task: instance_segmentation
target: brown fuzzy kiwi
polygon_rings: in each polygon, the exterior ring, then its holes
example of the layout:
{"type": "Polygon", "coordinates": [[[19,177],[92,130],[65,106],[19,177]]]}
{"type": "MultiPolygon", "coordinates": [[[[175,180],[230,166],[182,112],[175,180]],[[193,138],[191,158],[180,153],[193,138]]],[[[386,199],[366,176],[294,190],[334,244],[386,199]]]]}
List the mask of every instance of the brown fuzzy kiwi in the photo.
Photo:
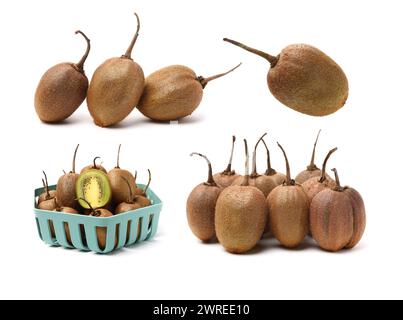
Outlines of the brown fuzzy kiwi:
{"type": "Polygon", "coordinates": [[[226,75],[240,66],[240,65],[224,73],[207,78],[197,76],[193,70],[185,66],[179,65],[174,65],[163,68],[153,73],[146,78],[145,83],[144,91],[138,106],[139,111],[147,117],[155,121],[167,121],[176,120],[190,115],[194,112],[201,102],[203,95],[203,90],[207,84],[211,81],[226,75]]]}
{"type": "MultiPolygon", "coordinates": [[[[295,181],[300,184],[302,184],[309,179],[313,177],[320,177],[322,173],[322,171],[316,166],[315,161],[315,156],[317,143],[321,132],[321,130],[319,130],[319,131],[316,138],[313,149],[310,163],[305,170],[301,172],[296,176],[295,181]]],[[[329,176],[326,177],[330,178],[329,176]]]]}
{"type": "Polygon", "coordinates": [[[208,164],[208,176],[207,181],[198,185],[192,190],[187,199],[186,208],[188,224],[194,235],[202,241],[206,242],[212,240],[215,236],[215,213],[216,203],[222,189],[215,181],[212,174],[212,167],[211,163],[206,156],[199,153],[192,153],[191,156],[197,155],[205,159],[208,164]]]}
{"type": "Polygon", "coordinates": [[[288,248],[295,248],[300,244],[308,233],[309,227],[309,202],[307,197],[301,186],[296,184],[294,180],[291,179],[290,168],[287,156],[282,146],[278,144],[283,153],[286,164],[286,181],[281,185],[276,187],[269,195],[267,199],[269,210],[269,218],[271,231],[277,240],[284,246],[288,248]]]}
{"type": "Polygon", "coordinates": [[[117,206],[115,209],[115,214],[119,214],[124,212],[131,211],[142,208],[144,206],[138,201],[140,197],[141,196],[136,196],[132,191],[129,181],[125,178],[121,176],[122,179],[126,184],[129,191],[129,196],[126,201],[119,204],[117,206]]]}
{"type": "Polygon", "coordinates": [[[99,170],[105,173],[107,173],[106,169],[101,165],[103,164],[98,164],[95,162],[99,159],[102,159],[99,157],[95,157],[93,161],[93,164],[87,166],[82,169],[80,173],[81,174],[85,173],[86,171],[94,169],[99,170]]]}
{"type": "Polygon", "coordinates": [[[148,168],[148,175],[149,177],[148,182],[144,190],[140,188],[136,188],[136,189],[135,193],[137,197],[137,201],[141,206],[142,207],[146,207],[151,205],[152,204],[150,200],[150,198],[149,200],[147,194],[152,178],[151,172],[148,168]]]}
{"type": "Polygon", "coordinates": [[[310,224],[312,235],[315,240],[322,249],[329,251],[335,252],[345,248],[352,248],[360,241],[365,229],[366,220],[364,203],[360,195],[356,190],[346,187],[341,187],[336,168],[331,170],[335,172],[336,187],[332,189],[326,189],[317,194],[312,201],[310,208],[310,224]]]}
{"type": "MultiPolygon", "coordinates": [[[[112,217],[113,215],[109,210],[102,208],[94,209],[88,201],[87,201],[83,198],[81,198],[77,199],[86,202],[89,207],[91,211],[90,210],[89,216],[95,217],[104,218],[112,217]]],[[[99,249],[104,250],[106,246],[107,227],[96,227],[96,232],[98,241],[99,249]]],[[[116,235],[115,246],[117,243],[117,237],[116,235]]]]}
{"type": "MultiPolygon", "coordinates": [[[[258,188],[263,193],[266,198],[274,188],[278,185],[275,180],[271,177],[267,175],[261,175],[257,173],[256,156],[258,146],[263,139],[267,134],[266,132],[257,142],[253,153],[252,162],[252,172],[249,177],[249,185],[258,188]]],[[[232,185],[242,185],[244,180],[243,176],[236,178],[232,185]]]]}
{"type": "MultiPolygon", "coordinates": [[[[62,207],[58,206],[53,210],[56,212],[70,214],[79,214],[79,213],[76,209],[68,207],[62,207]]],[[[67,222],[64,222],[64,228],[66,236],[66,238],[69,244],[72,245],[70,230],[67,222]]],[[[81,234],[81,238],[84,233],[84,228],[81,224],[80,230],[81,234]]]]}
{"type": "Polygon", "coordinates": [[[225,38],[223,40],[235,45],[260,56],[268,60],[271,66],[267,76],[267,82],[270,90],[274,97],[288,107],[296,111],[313,116],[323,116],[331,114],[343,107],[348,97],[348,81],[346,76],[340,66],[324,53],[318,49],[312,46],[304,44],[298,44],[290,45],[283,49],[277,57],[249,47],[236,41],[225,38]]]}
{"type": "Polygon", "coordinates": [[[37,203],[39,204],[44,201],[54,199],[52,198],[56,198],[56,190],[49,190],[48,180],[45,171],[42,171],[45,179],[42,179],[43,186],[45,191],[41,194],[39,195],[37,203]]]}
{"type": "Polygon", "coordinates": [[[37,205],[37,208],[41,210],[49,211],[53,211],[58,205],[56,198],[53,198],[43,201],[37,205]]]}
{"type": "Polygon", "coordinates": [[[125,182],[122,178],[125,178],[129,182],[131,190],[135,190],[136,186],[136,180],[134,176],[128,170],[120,169],[120,159],[121,143],[118,149],[117,158],[117,162],[116,167],[108,172],[108,177],[112,191],[112,200],[114,204],[118,204],[126,201],[130,197],[130,193],[125,182]]]}
{"type": "Polygon", "coordinates": [[[263,234],[266,224],[268,213],[265,196],[260,190],[255,187],[249,186],[249,154],[246,140],[244,140],[246,157],[244,181],[241,186],[231,186],[224,189],[218,198],[215,213],[215,225],[217,237],[219,241],[229,253],[244,253],[251,250],[258,242],[263,234]]]}
{"type": "Polygon", "coordinates": [[[285,175],[282,173],[277,172],[271,165],[270,151],[264,139],[262,139],[262,141],[266,150],[267,154],[267,168],[265,174],[265,175],[270,177],[276,181],[277,185],[279,185],[283,184],[283,183],[286,179],[286,175],[285,175]]]}
{"type": "Polygon", "coordinates": [[[235,170],[232,170],[232,163],[234,151],[235,141],[236,143],[236,138],[234,135],[232,138],[232,145],[230,159],[226,169],[222,172],[221,173],[217,173],[213,176],[214,180],[217,184],[223,188],[225,188],[229,186],[233,183],[235,179],[237,179],[240,175],[235,172],[235,170]]]}
{"type": "Polygon", "coordinates": [[[90,41],[84,33],[76,30],[76,34],[81,34],[87,42],[87,48],[85,54],[78,63],[64,63],[58,64],[49,69],[42,77],[36,90],[35,97],[35,106],[36,112],[41,121],[49,123],[59,122],[71,116],[84,101],[87,94],[88,86],[88,80],[84,71],[84,64],[88,56],[90,49],[90,41]]]}
{"type": "Polygon", "coordinates": [[[334,181],[326,174],[326,166],[328,161],[330,157],[337,149],[338,148],[333,148],[335,149],[330,150],[325,158],[325,159],[322,166],[321,175],[320,177],[313,177],[309,179],[302,184],[302,186],[308,198],[308,199],[310,203],[315,196],[317,194],[321,191],[327,188],[332,188],[336,186],[334,181]]]}
{"type": "Polygon", "coordinates": [[[135,62],[131,58],[132,51],[139,34],[140,22],[138,15],[135,13],[137,21],[137,30],[133,39],[129,47],[124,55],[118,58],[112,58],[107,60],[97,68],[92,78],[88,91],[87,102],[89,111],[94,120],[95,124],[102,127],[108,127],[116,124],[126,118],[137,105],[144,88],[144,74],[142,68],[135,62]]]}
{"type": "Polygon", "coordinates": [[[79,176],[75,171],[75,166],[77,151],[79,147],[79,143],[75,150],[73,158],[72,169],[69,173],[66,173],[60,177],[57,183],[56,196],[58,204],[62,207],[70,207],[76,209],[80,207],[76,198],[76,183],[79,176]]]}

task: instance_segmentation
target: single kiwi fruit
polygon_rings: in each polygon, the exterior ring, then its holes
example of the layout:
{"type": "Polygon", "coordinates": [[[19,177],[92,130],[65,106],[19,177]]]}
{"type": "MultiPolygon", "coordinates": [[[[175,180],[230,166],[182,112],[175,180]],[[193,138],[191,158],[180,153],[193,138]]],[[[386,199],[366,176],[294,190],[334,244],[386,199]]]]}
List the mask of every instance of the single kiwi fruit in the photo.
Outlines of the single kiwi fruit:
{"type": "Polygon", "coordinates": [[[310,163],[305,170],[301,172],[296,176],[295,181],[300,184],[302,184],[309,179],[313,177],[320,177],[322,173],[322,171],[316,166],[315,161],[315,156],[317,143],[321,132],[321,130],[319,130],[314,145],[311,157],[310,163]]]}
{"type": "Polygon", "coordinates": [[[267,168],[265,172],[265,175],[270,177],[276,181],[277,185],[279,185],[283,184],[283,183],[286,179],[286,175],[285,175],[282,173],[277,172],[273,167],[272,169],[271,162],[270,151],[264,139],[262,139],[262,141],[266,150],[267,154],[267,168]]]}
{"type": "Polygon", "coordinates": [[[102,127],[108,127],[117,124],[128,116],[138,103],[144,88],[144,74],[142,68],[131,57],[133,49],[139,34],[140,26],[139,16],[135,13],[137,21],[137,30],[125,54],[118,58],[112,58],[107,60],[97,68],[91,80],[88,91],[87,102],[89,111],[94,120],[95,124],[102,127]]]}
{"type": "Polygon", "coordinates": [[[244,140],[246,157],[244,181],[241,186],[230,186],[224,189],[219,196],[217,201],[215,213],[215,227],[218,240],[229,253],[244,253],[251,250],[258,242],[262,237],[266,224],[268,213],[266,202],[266,198],[262,192],[255,187],[249,185],[249,154],[246,140],[244,140]]]}
{"type": "Polygon", "coordinates": [[[136,180],[132,173],[126,170],[120,168],[120,159],[121,143],[118,149],[117,158],[117,162],[116,167],[108,172],[108,177],[110,184],[112,192],[112,200],[114,204],[118,204],[124,202],[129,198],[130,194],[126,184],[122,177],[126,179],[129,182],[131,190],[136,190],[136,180]]]}
{"type": "Polygon", "coordinates": [[[43,186],[45,191],[39,195],[37,203],[39,204],[44,201],[54,199],[52,198],[56,198],[56,190],[49,190],[48,180],[45,171],[42,171],[45,179],[42,179],[43,186]]]}
{"type": "Polygon", "coordinates": [[[136,192],[135,193],[137,197],[137,201],[141,206],[142,207],[147,207],[151,205],[152,204],[150,200],[147,195],[148,190],[152,179],[151,171],[148,169],[147,168],[149,179],[148,177],[148,182],[144,190],[140,188],[136,188],[136,192]]]}
{"type": "MultiPolygon", "coordinates": [[[[83,198],[78,198],[79,202],[82,203],[86,203],[85,207],[88,207],[90,210],[89,216],[101,218],[105,218],[112,217],[113,215],[109,210],[102,208],[95,209],[92,207],[90,202],[83,198]]],[[[102,250],[104,250],[106,246],[107,236],[107,228],[105,227],[96,227],[96,231],[99,248],[102,250]]],[[[117,237],[116,235],[115,244],[116,245],[117,243],[117,237]]]]}
{"type": "Polygon", "coordinates": [[[41,121],[48,123],[55,123],[66,119],[72,115],[83,102],[86,98],[88,87],[88,80],[84,71],[84,64],[88,56],[90,49],[90,41],[86,35],[80,31],[76,31],[76,34],[81,34],[85,39],[87,43],[87,48],[85,54],[78,63],[61,63],[54,66],[45,72],[40,81],[36,90],[35,97],[35,106],[36,112],[41,121]]]}
{"type": "Polygon", "coordinates": [[[57,199],[54,197],[47,200],[41,201],[37,206],[38,209],[48,211],[52,211],[58,206],[57,199]]]}
{"type": "Polygon", "coordinates": [[[309,201],[302,187],[294,182],[291,178],[290,167],[286,153],[282,146],[278,143],[279,148],[282,150],[285,160],[286,166],[286,179],[282,185],[276,187],[269,195],[267,199],[267,203],[269,208],[269,217],[271,232],[275,237],[284,247],[291,248],[297,247],[303,240],[308,233],[309,229],[309,201]]]}
{"type": "Polygon", "coordinates": [[[310,203],[315,196],[317,194],[321,191],[327,188],[334,188],[336,185],[333,179],[330,178],[326,173],[326,169],[327,163],[331,155],[336,151],[337,151],[337,148],[334,148],[330,150],[325,158],[322,166],[321,175],[320,177],[313,177],[309,179],[302,184],[302,186],[308,198],[308,199],[310,203]]]}
{"type": "Polygon", "coordinates": [[[130,185],[129,181],[125,178],[121,177],[122,179],[126,184],[129,191],[129,196],[127,200],[126,201],[119,204],[117,206],[115,209],[115,214],[118,214],[129,211],[133,211],[137,209],[139,209],[143,207],[138,201],[138,200],[140,196],[136,196],[133,192],[130,185]]]}
{"type": "Polygon", "coordinates": [[[139,111],[147,117],[155,121],[169,121],[176,120],[183,118],[192,114],[200,104],[203,96],[203,90],[209,82],[226,75],[230,73],[240,66],[240,65],[224,73],[206,78],[199,76],[191,69],[182,65],[173,65],[166,67],[154,72],[146,78],[145,83],[144,91],[138,106],[139,111]]]}
{"type": "Polygon", "coordinates": [[[188,225],[195,236],[203,242],[207,242],[213,240],[215,237],[215,213],[216,203],[222,189],[215,181],[213,177],[211,163],[205,155],[198,153],[192,153],[191,156],[197,155],[205,159],[208,165],[208,174],[207,181],[198,185],[192,190],[187,199],[186,208],[188,225]]]}
{"type": "Polygon", "coordinates": [[[348,81],[346,76],[340,66],[324,53],[315,47],[305,44],[296,44],[290,45],[283,49],[279,55],[275,56],[266,53],[230,39],[224,38],[224,41],[228,42],[260,56],[268,60],[271,66],[267,76],[268,87],[275,98],[288,107],[296,111],[313,116],[323,116],[331,114],[343,107],[348,97],[348,81]]]}
{"type": "Polygon", "coordinates": [[[366,219],[364,203],[359,193],[354,189],[347,187],[341,187],[337,171],[336,169],[332,169],[335,175],[336,186],[332,189],[328,188],[323,190],[313,198],[310,208],[310,225],[312,236],[321,248],[325,250],[335,252],[345,248],[352,248],[360,241],[365,229],[366,219]]]}
{"type": "MultiPolygon", "coordinates": [[[[274,188],[278,185],[275,180],[271,177],[267,175],[263,174],[264,175],[258,174],[256,162],[257,158],[257,150],[258,146],[263,139],[267,134],[266,132],[262,137],[260,137],[255,146],[252,158],[252,172],[249,177],[249,185],[258,188],[263,193],[266,198],[274,188]]],[[[232,185],[241,185],[244,181],[244,177],[240,176],[234,181],[232,185]]]]}
{"type": "MultiPolygon", "coordinates": [[[[53,211],[61,213],[70,214],[79,214],[79,213],[76,209],[68,207],[63,207],[57,206],[53,211]]],[[[66,238],[69,244],[72,245],[71,236],[69,226],[67,222],[64,222],[64,228],[66,236],[66,238]]],[[[81,238],[84,233],[84,228],[81,224],[80,230],[81,234],[81,238]]]]}
{"type": "Polygon", "coordinates": [[[108,177],[105,173],[99,170],[95,169],[91,169],[79,175],[76,184],[76,197],[80,199],[83,198],[87,201],[79,201],[81,206],[86,209],[92,209],[86,204],[90,203],[92,207],[97,208],[101,208],[107,206],[110,202],[112,198],[112,192],[108,177]]]}
{"type": "Polygon", "coordinates": [[[229,162],[226,168],[223,172],[217,173],[213,176],[214,180],[217,184],[223,188],[225,188],[229,186],[233,183],[235,179],[236,179],[241,176],[235,172],[236,171],[232,169],[232,163],[234,151],[235,141],[236,143],[236,138],[234,135],[232,138],[232,145],[230,157],[229,162]]]}
{"type": "Polygon", "coordinates": [[[62,207],[70,207],[75,209],[79,209],[79,205],[76,199],[76,183],[78,179],[79,175],[75,170],[75,166],[77,151],[79,147],[79,143],[74,152],[73,158],[72,169],[69,173],[64,173],[59,179],[57,183],[56,196],[58,204],[62,207]]]}
{"type": "Polygon", "coordinates": [[[102,158],[98,157],[95,157],[93,161],[93,164],[89,165],[85,167],[81,170],[80,174],[84,173],[89,170],[96,169],[94,170],[99,170],[105,173],[107,173],[106,169],[101,165],[103,164],[97,164],[96,161],[102,158]]]}

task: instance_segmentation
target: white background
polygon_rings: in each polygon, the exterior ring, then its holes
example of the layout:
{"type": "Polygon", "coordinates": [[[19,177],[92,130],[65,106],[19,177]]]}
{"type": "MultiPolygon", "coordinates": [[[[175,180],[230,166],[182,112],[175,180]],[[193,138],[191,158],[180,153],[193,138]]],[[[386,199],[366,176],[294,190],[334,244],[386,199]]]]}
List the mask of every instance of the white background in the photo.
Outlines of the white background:
{"type": "MultiPolygon", "coordinates": [[[[0,298],[123,298],[142,299],[227,298],[231,299],[330,298],[402,298],[402,231],[401,144],[403,45],[401,34],[403,26],[401,1],[80,1],[38,1],[0,1],[1,63],[1,145],[0,298]],[[286,147],[294,175],[307,166],[314,137],[320,127],[323,132],[318,148],[318,166],[329,148],[340,147],[328,165],[338,167],[342,182],[360,191],[366,203],[368,222],[366,233],[356,249],[335,254],[326,253],[309,244],[298,250],[284,250],[274,241],[265,241],[249,255],[230,255],[219,244],[203,245],[193,236],[187,225],[185,209],[186,198],[192,188],[206,178],[206,166],[202,160],[188,157],[191,151],[203,152],[210,157],[216,171],[223,170],[228,158],[231,135],[248,138],[251,144],[264,132],[268,132],[275,168],[284,172],[284,162],[274,142],[278,140],[286,147]],[[123,55],[135,30],[134,10],[140,14],[142,28],[133,56],[147,74],[161,67],[173,64],[185,64],[204,77],[224,71],[242,61],[243,65],[235,73],[207,85],[203,103],[193,115],[176,126],[151,123],[136,110],[116,128],[102,129],[93,125],[85,104],[63,125],[44,125],[37,119],[33,104],[34,91],[43,72],[54,64],[65,61],[78,61],[85,49],[85,42],[73,32],[80,27],[92,39],[92,49],[85,68],[88,76],[107,58],[123,55]],[[164,202],[158,234],[152,241],[107,256],[49,247],[41,242],[37,234],[32,205],[33,190],[41,184],[41,170],[46,169],[51,182],[55,183],[62,169],[70,170],[72,151],[77,143],[81,144],[77,161],[78,168],[87,165],[94,156],[100,155],[108,168],[113,168],[117,144],[123,143],[121,167],[140,170],[140,182],[146,179],[145,169],[151,168],[154,178],[152,187],[164,202]],[[350,96],[345,107],[335,114],[324,118],[308,117],[283,106],[267,91],[266,76],[269,66],[266,61],[222,41],[222,37],[230,37],[276,55],[285,45],[301,42],[311,44],[323,50],[342,66],[349,78],[350,96]]],[[[242,172],[243,158],[242,145],[238,142],[234,167],[242,172]]],[[[264,153],[259,152],[259,169],[264,170],[264,153]]]]}

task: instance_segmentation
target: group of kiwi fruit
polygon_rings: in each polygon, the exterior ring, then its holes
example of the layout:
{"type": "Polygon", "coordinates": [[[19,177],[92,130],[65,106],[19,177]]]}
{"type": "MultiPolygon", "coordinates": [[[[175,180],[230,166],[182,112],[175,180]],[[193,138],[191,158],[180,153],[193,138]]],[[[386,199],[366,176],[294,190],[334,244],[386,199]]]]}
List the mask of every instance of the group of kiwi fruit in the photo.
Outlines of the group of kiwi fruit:
{"type": "MultiPolygon", "coordinates": [[[[76,171],[76,157],[79,145],[76,146],[73,158],[72,170],[68,173],[65,172],[58,180],[56,190],[50,190],[45,171],[43,180],[44,192],[38,196],[36,206],[38,209],[69,214],[78,214],[102,218],[110,217],[116,215],[146,207],[151,206],[152,202],[147,195],[149,186],[151,181],[151,173],[148,169],[149,178],[148,183],[144,189],[141,188],[136,184],[137,170],[134,175],[128,170],[120,168],[120,156],[121,144],[119,146],[116,166],[108,172],[101,164],[96,162],[101,158],[95,157],[92,164],[85,167],[78,174],[76,171]]],[[[96,231],[99,245],[101,249],[104,249],[106,244],[106,228],[98,226],[96,231]]],[[[70,232],[66,222],[64,225],[67,241],[71,244],[70,232]]],[[[49,225],[52,237],[55,237],[55,231],[51,220],[49,225]]],[[[85,239],[83,228],[82,231],[82,238],[85,239]]],[[[130,225],[128,231],[128,238],[130,233],[130,225]]],[[[139,235],[139,229],[136,234],[139,235]]]]}
{"type": "Polygon", "coordinates": [[[188,197],[186,209],[189,227],[196,237],[205,242],[218,240],[229,253],[245,253],[253,249],[265,234],[273,236],[286,248],[297,248],[307,236],[311,236],[323,250],[333,252],[352,248],[358,244],[365,230],[366,217],[363,199],[355,189],[341,186],[337,170],[333,169],[335,180],[326,173],[327,162],[337,148],[331,149],[325,158],[321,170],[315,164],[315,154],[320,130],[315,141],[310,162],[306,169],[299,173],[294,181],[291,177],[289,162],[284,148],[277,142],[286,162],[286,174],[281,174],[271,167],[270,152],[264,138],[266,134],[259,138],[254,149],[252,163],[252,172],[249,172],[249,154],[247,142],[245,139],[245,175],[239,175],[231,168],[236,138],[233,137],[230,161],[226,169],[213,175],[212,164],[206,156],[198,153],[191,153],[204,158],[208,164],[208,179],[194,188],[188,197]],[[257,173],[256,160],[257,149],[260,143],[264,144],[267,155],[267,170],[263,173],[257,173]]]}
{"type": "MultiPolygon", "coordinates": [[[[126,52],[123,56],[108,59],[96,69],[90,82],[84,73],[84,64],[90,52],[90,39],[81,31],[75,31],[86,39],[87,47],[85,53],[78,63],[60,63],[47,70],[41,79],[35,93],[35,107],[37,114],[42,121],[48,123],[58,123],[70,117],[86,99],[89,111],[96,125],[103,127],[116,125],[130,114],[136,106],[143,115],[154,121],[172,121],[191,115],[201,103],[205,86],[211,81],[228,74],[240,66],[240,64],[224,73],[209,77],[197,76],[193,70],[183,65],[172,65],[154,72],[145,78],[141,66],[132,60],[132,51],[139,35],[140,23],[139,16],[135,13],[137,21],[137,30],[126,52]]],[[[348,95],[348,80],[340,66],[329,57],[317,48],[304,44],[290,45],[283,49],[279,55],[274,56],[224,37],[224,41],[231,43],[268,60],[271,66],[267,76],[267,83],[272,94],[283,104],[299,112],[314,116],[324,116],[335,112],[345,105],[348,95]]]]}
{"type": "Polygon", "coordinates": [[[224,73],[209,77],[197,76],[193,70],[183,65],[172,65],[156,71],[145,78],[141,66],[132,59],[132,51],[139,35],[140,25],[139,16],[135,13],[137,21],[137,30],[127,50],[124,55],[106,60],[96,69],[90,82],[84,73],[84,64],[90,52],[90,39],[81,31],[75,32],[82,35],[88,44],[85,54],[78,63],[63,63],[55,65],[45,72],[40,81],[35,94],[35,107],[37,114],[42,121],[48,123],[58,123],[70,117],[86,99],[89,111],[96,125],[103,127],[109,127],[117,124],[123,120],[137,107],[142,114],[154,121],[167,121],[176,120],[190,115],[200,105],[203,95],[203,90],[208,83],[229,73],[236,69],[239,65],[224,73]]]}

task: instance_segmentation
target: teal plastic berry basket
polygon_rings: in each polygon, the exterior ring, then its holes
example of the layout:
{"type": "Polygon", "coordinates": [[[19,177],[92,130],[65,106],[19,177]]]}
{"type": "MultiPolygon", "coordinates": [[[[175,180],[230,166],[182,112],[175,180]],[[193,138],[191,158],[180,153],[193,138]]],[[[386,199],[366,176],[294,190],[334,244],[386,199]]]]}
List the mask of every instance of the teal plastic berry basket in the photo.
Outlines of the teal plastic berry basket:
{"type": "MultiPolygon", "coordinates": [[[[34,205],[34,209],[39,235],[41,239],[48,245],[79,249],[83,251],[91,251],[104,254],[151,239],[156,234],[159,220],[160,213],[162,208],[162,202],[152,190],[148,188],[147,196],[151,201],[152,205],[148,207],[127,212],[110,217],[104,218],[55,212],[40,210],[34,205]],[[99,244],[98,240],[97,231],[106,235],[102,242],[105,242],[105,246],[99,244]],[[71,241],[69,241],[65,231],[69,231],[71,241]]],[[[44,192],[44,188],[39,188],[35,190],[35,204],[38,196],[44,192]]],[[[56,186],[54,185],[49,187],[50,190],[55,190],[56,186]]],[[[138,184],[143,189],[145,185],[138,184]]]]}

